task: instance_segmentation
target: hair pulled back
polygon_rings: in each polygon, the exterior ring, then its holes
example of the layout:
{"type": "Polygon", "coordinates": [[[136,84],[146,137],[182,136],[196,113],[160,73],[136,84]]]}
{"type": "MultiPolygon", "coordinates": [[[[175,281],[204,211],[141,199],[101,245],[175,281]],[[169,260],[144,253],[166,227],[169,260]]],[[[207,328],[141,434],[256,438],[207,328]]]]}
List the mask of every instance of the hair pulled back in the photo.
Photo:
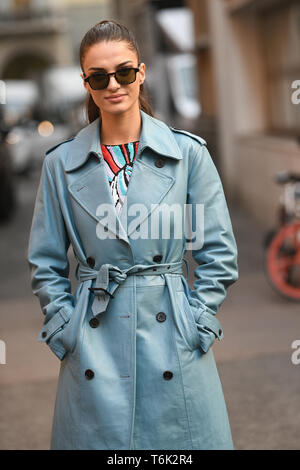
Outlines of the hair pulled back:
{"type": "MultiPolygon", "coordinates": [[[[95,25],[86,32],[81,42],[79,53],[80,63],[83,72],[83,63],[86,52],[92,46],[103,41],[125,41],[127,44],[129,49],[135,52],[139,63],[140,63],[140,51],[136,40],[132,32],[124,25],[114,20],[103,20],[95,25]]],[[[101,113],[90,94],[88,94],[86,105],[86,111],[89,124],[99,117],[101,118],[101,113]]],[[[144,88],[144,84],[140,84],[139,103],[140,109],[142,110],[151,116],[153,116],[150,104],[148,102],[144,88]]]]}

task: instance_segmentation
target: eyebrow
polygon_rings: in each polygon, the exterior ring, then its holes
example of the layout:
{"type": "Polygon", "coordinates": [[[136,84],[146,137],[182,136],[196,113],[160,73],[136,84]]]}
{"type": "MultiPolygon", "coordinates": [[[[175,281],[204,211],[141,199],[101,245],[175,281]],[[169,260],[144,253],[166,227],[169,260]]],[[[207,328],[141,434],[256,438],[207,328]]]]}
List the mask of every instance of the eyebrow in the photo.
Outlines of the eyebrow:
{"type": "MultiPolygon", "coordinates": [[[[128,61],[123,62],[117,65],[116,67],[119,67],[128,63],[133,63],[133,61],[132,60],[128,60],[128,61]]],[[[92,70],[103,70],[107,71],[103,68],[97,67],[91,67],[87,70],[91,71],[92,70]]]]}

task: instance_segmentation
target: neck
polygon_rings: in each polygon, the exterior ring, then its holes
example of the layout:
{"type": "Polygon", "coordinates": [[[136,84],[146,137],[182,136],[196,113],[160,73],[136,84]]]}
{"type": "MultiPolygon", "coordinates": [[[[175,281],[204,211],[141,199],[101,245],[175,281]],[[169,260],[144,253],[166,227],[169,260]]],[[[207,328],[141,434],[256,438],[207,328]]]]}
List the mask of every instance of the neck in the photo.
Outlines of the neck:
{"type": "Polygon", "coordinates": [[[140,137],[142,121],[139,107],[136,109],[130,109],[123,113],[115,114],[101,112],[101,121],[100,138],[101,144],[108,145],[114,145],[136,141],[138,141],[140,137]]]}

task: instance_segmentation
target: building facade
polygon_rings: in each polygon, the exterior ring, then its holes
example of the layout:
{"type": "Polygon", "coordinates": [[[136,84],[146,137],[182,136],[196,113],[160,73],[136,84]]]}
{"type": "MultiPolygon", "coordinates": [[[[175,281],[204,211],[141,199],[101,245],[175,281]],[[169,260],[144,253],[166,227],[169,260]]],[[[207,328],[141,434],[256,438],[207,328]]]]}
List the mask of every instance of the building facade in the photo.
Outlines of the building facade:
{"type": "Polygon", "coordinates": [[[281,187],[274,184],[274,176],[277,171],[288,170],[300,172],[300,106],[292,98],[296,91],[293,87],[300,78],[300,0],[199,0],[188,2],[194,12],[196,24],[201,24],[201,7],[207,11],[207,30],[199,34],[198,43],[205,51],[202,55],[199,73],[204,75],[204,86],[201,92],[209,95],[207,109],[216,114],[218,123],[218,135],[220,154],[220,168],[228,197],[239,201],[265,228],[274,226],[281,187]],[[205,71],[205,59],[209,55],[208,64],[205,71]],[[209,80],[209,73],[213,76],[210,87],[209,80]]]}
{"type": "Polygon", "coordinates": [[[44,70],[53,65],[67,66],[78,62],[78,50],[81,39],[85,32],[97,22],[111,15],[110,2],[105,0],[2,0],[0,4],[0,79],[35,79],[44,70]]]}

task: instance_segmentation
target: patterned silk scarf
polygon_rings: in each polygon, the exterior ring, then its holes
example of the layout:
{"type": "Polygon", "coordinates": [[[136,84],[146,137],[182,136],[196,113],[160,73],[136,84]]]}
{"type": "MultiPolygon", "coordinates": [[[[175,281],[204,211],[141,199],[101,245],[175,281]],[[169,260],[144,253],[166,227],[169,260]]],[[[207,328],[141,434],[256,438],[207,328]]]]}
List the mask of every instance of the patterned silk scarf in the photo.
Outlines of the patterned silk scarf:
{"type": "Polygon", "coordinates": [[[111,145],[107,145],[101,144],[101,149],[105,162],[109,183],[112,191],[112,195],[115,205],[117,213],[120,214],[122,208],[124,203],[134,162],[136,158],[139,142],[138,140],[130,143],[111,145]]]}

